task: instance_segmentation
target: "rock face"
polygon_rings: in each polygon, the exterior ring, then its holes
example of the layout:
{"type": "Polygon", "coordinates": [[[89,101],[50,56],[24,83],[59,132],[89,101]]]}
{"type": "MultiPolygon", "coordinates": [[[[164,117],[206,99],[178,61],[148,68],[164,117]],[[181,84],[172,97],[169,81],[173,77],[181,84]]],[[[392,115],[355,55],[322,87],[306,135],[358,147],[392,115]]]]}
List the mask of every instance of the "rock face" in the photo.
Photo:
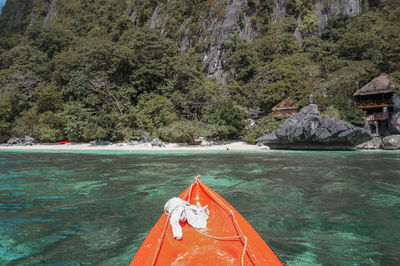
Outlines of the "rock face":
{"type": "Polygon", "coordinates": [[[43,21],[43,25],[46,25],[49,21],[55,17],[56,17],[57,12],[56,11],[56,0],[52,0],[47,14],[43,21]]]}
{"type": "Polygon", "coordinates": [[[357,145],[357,149],[369,149],[367,150],[374,149],[380,149],[382,145],[382,138],[378,137],[376,137],[371,140],[357,145]]]}
{"type": "MultiPolygon", "coordinates": [[[[252,28],[251,17],[246,15],[245,10],[247,6],[247,1],[239,0],[233,0],[226,3],[219,1],[215,1],[210,7],[208,17],[204,21],[204,28],[206,29],[199,40],[207,45],[203,54],[203,63],[206,67],[208,77],[220,80],[225,80],[228,74],[225,70],[225,63],[226,57],[224,48],[224,44],[234,32],[238,32],[242,40],[251,41],[257,32],[252,28]]],[[[158,5],[153,12],[149,24],[150,28],[154,29],[158,29],[164,34],[166,25],[169,16],[168,10],[176,9],[174,1],[168,1],[158,5]]],[[[185,53],[189,46],[189,23],[190,18],[186,18],[180,27],[184,33],[181,40],[179,41],[181,51],[185,53]]]]}
{"type": "Polygon", "coordinates": [[[257,143],[262,143],[274,149],[297,149],[330,150],[355,150],[357,145],[372,139],[372,136],[362,128],[354,126],[344,121],[340,121],[322,117],[320,117],[317,105],[311,104],[302,108],[300,112],[293,115],[288,119],[274,132],[257,139],[257,143]]]}
{"type": "Polygon", "coordinates": [[[391,128],[394,133],[400,133],[400,92],[393,97],[393,114],[391,120],[391,128]]]}
{"type": "MultiPolygon", "coordinates": [[[[215,1],[210,5],[208,17],[204,21],[204,27],[206,31],[199,40],[208,45],[203,53],[203,63],[206,67],[208,77],[220,80],[226,80],[230,73],[227,72],[225,66],[226,56],[224,44],[234,32],[238,32],[242,40],[251,41],[258,34],[257,30],[258,26],[253,24],[251,20],[252,14],[246,11],[250,1],[242,0],[232,0],[227,2],[215,1]]],[[[312,10],[318,18],[320,22],[317,27],[316,33],[320,33],[327,23],[328,19],[332,18],[342,13],[349,15],[361,12],[361,0],[316,0],[312,8],[312,10]]],[[[150,28],[159,29],[163,34],[170,13],[166,11],[174,8],[175,1],[166,1],[166,3],[159,4],[155,9],[149,22],[150,28]]],[[[288,0],[273,0],[273,8],[271,18],[271,23],[279,23],[286,15],[288,0]]],[[[179,42],[182,53],[189,48],[189,25],[187,17],[180,27],[181,27],[185,33],[179,42]]],[[[299,28],[293,33],[299,41],[303,39],[299,28]]],[[[301,14],[297,17],[299,26],[302,21],[301,14]]]]}
{"type": "Polygon", "coordinates": [[[343,14],[350,15],[360,13],[362,9],[362,0],[333,0],[329,1],[323,0],[314,1],[313,10],[320,22],[317,27],[317,32],[321,32],[326,25],[328,20],[329,19],[339,15],[339,14],[343,14]]]}
{"type": "Polygon", "coordinates": [[[251,21],[250,17],[246,16],[244,10],[247,6],[247,1],[233,0],[230,5],[227,5],[225,12],[226,15],[216,22],[211,20],[206,23],[207,30],[209,34],[203,41],[209,44],[204,53],[203,62],[206,65],[208,77],[224,80],[226,76],[225,67],[225,60],[226,58],[223,44],[235,31],[239,32],[241,39],[247,41],[251,41],[256,34],[251,25],[251,21]],[[243,15],[243,19],[242,23],[239,23],[240,15],[243,15]],[[237,25],[242,24],[242,27],[237,25]]]}
{"type": "Polygon", "coordinates": [[[388,150],[393,150],[400,149],[400,135],[390,135],[392,136],[388,136],[384,138],[383,139],[383,149],[388,150]]]}

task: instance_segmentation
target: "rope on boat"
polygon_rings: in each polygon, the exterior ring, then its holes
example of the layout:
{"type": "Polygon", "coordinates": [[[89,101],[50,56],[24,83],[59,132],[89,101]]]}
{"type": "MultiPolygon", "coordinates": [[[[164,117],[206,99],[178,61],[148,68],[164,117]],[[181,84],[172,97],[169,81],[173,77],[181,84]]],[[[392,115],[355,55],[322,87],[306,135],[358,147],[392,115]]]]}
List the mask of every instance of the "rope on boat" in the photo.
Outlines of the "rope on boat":
{"type": "Polygon", "coordinates": [[[154,266],[157,260],[158,256],[161,246],[162,243],[165,237],[166,232],[168,223],[170,218],[170,216],[167,216],[166,222],[165,222],[163,231],[160,238],[158,239],[158,243],[156,251],[151,265],[154,266]]]}
{"type": "MultiPolygon", "coordinates": [[[[246,251],[247,245],[247,237],[243,234],[237,221],[234,214],[234,211],[229,208],[221,201],[206,187],[204,187],[217,203],[227,211],[232,218],[235,226],[239,230],[240,235],[234,236],[225,236],[227,237],[215,236],[209,235],[201,231],[194,227],[193,228],[199,233],[204,236],[218,240],[240,239],[243,238],[244,240],[244,245],[242,254],[241,259],[241,265],[244,266],[244,259],[246,251]]],[[[157,248],[151,265],[154,266],[157,260],[160,249],[166,233],[168,223],[170,219],[170,214],[167,214],[167,218],[164,225],[163,231],[160,238],[159,237],[157,248]]],[[[190,201],[193,185],[200,181],[199,180],[200,176],[199,175],[194,178],[194,182],[191,184],[189,192],[185,194],[184,198],[188,197],[188,202],[190,205],[190,201]]],[[[254,254],[250,247],[248,247],[254,258],[254,254]]]]}
{"type": "MultiPolygon", "coordinates": [[[[244,264],[244,258],[247,246],[247,238],[243,233],[238,222],[237,221],[235,217],[234,211],[232,210],[223,203],[219,198],[215,196],[215,194],[210,191],[207,186],[203,186],[203,188],[207,191],[209,195],[211,195],[216,202],[227,211],[232,218],[235,226],[239,232],[239,234],[241,235],[232,237],[233,238],[244,238],[244,247],[242,255],[241,264],[243,266],[244,264]]],[[[253,260],[258,265],[257,261],[255,258],[253,251],[252,251],[250,246],[248,246],[249,250],[252,254],[253,260]]],[[[200,176],[197,176],[194,183],[195,183],[200,180],[199,179],[200,176]]],[[[196,230],[199,232],[201,231],[196,230]]]]}
{"type": "Polygon", "coordinates": [[[196,231],[204,236],[218,240],[227,240],[231,239],[244,238],[244,246],[241,258],[241,265],[243,266],[244,264],[244,258],[247,245],[247,237],[243,235],[233,236],[222,237],[209,235],[202,232],[196,228],[194,228],[196,231]]]}

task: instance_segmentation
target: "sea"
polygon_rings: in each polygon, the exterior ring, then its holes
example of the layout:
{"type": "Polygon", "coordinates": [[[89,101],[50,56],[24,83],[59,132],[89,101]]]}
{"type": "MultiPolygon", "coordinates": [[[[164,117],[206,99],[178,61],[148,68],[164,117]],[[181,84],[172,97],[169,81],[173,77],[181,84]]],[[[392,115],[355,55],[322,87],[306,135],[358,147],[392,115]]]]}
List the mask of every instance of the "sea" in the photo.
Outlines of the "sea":
{"type": "Polygon", "coordinates": [[[256,230],[285,265],[400,265],[400,152],[326,152],[314,151],[196,152],[47,152],[0,151],[0,265],[128,265],[148,233],[163,212],[163,207],[167,200],[178,195],[191,184],[195,175],[201,175],[201,181],[216,191],[236,208],[256,230]]]}

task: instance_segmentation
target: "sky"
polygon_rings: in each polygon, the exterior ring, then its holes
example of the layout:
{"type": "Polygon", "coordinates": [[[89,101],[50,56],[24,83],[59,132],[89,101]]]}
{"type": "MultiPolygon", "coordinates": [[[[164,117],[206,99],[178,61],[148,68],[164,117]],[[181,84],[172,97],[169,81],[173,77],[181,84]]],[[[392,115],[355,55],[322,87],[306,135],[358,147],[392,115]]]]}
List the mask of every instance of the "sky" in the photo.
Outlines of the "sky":
{"type": "Polygon", "coordinates": [[[0,13],[1,15],[1,10],[4,5],[5,5],[6,1],[7,0],[0,0],[0,13]]]}

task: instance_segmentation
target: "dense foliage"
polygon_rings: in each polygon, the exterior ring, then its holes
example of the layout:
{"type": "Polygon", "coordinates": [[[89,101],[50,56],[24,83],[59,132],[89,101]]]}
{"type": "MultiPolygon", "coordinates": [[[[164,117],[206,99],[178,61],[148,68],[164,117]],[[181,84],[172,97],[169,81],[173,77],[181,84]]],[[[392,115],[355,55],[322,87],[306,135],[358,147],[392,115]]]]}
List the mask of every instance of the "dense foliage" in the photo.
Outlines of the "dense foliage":
{"type": "Polygon", "coordinates": [[[287,1],[287,17],[277,23],[270,23],[273,1],[248,1],[246,13],[252,16],[252,22],[260,32],[252,42],[244,42],[236,31],[225,44],[227,80],[223,82],[207,78],[201,59],[207,45],[201,37],[206,30],[205,20],[222,15],[225,1],[179,0],[169,15],[163,31],[150,29],[148,23],[155,8],[166,1],[133,0],[91,1],[57,1],[57,16],[44,25],[39,18],[46,16],[48,1],[32,1],[19,7],[22,19],[10,26],[8,20],[12,7],[5,8],[0,20],[0,26],[3,30],[0,40],[0,134],[4,139],[13,135],[29,135],[43,142],[67,141],[87,141],[100,138],[115,141],[129,140],[158,135],[165,140],[194,143],[197,137],[242,138],[253,143],[257,137],[276,128],[282,122],[271,117],[271,108],[288,96],[303,106],[307,103],[308,96],[311,92],[325,116],[348,121],[355,124],[363,124],[363,114],[356,106],[351,94],[381,72],[386,72],[395,77],[400,78],[400,0],[390,0],[371,6],[359,15],[351,16],[342,15],[330,20],[322,33],[315,32],[319,20],[311,11],[312,0],[287,1]],[[302,14],[303,21],[299,29],[305,39],[300,43],[294,36],[298,14],[302,14]],[[185,33],[189,38],[187,50],[181,52],[181,41],[185,33]],[[127,15],[135,6],[135,17],[127,15]],[[254,126],[248,125],[251,119],[257,120],[254,126]],[[28,14],[32,8],[36,11],[35,16],[28,14]],[[180,25],[187,25],[188,33],[180,25]]]}

